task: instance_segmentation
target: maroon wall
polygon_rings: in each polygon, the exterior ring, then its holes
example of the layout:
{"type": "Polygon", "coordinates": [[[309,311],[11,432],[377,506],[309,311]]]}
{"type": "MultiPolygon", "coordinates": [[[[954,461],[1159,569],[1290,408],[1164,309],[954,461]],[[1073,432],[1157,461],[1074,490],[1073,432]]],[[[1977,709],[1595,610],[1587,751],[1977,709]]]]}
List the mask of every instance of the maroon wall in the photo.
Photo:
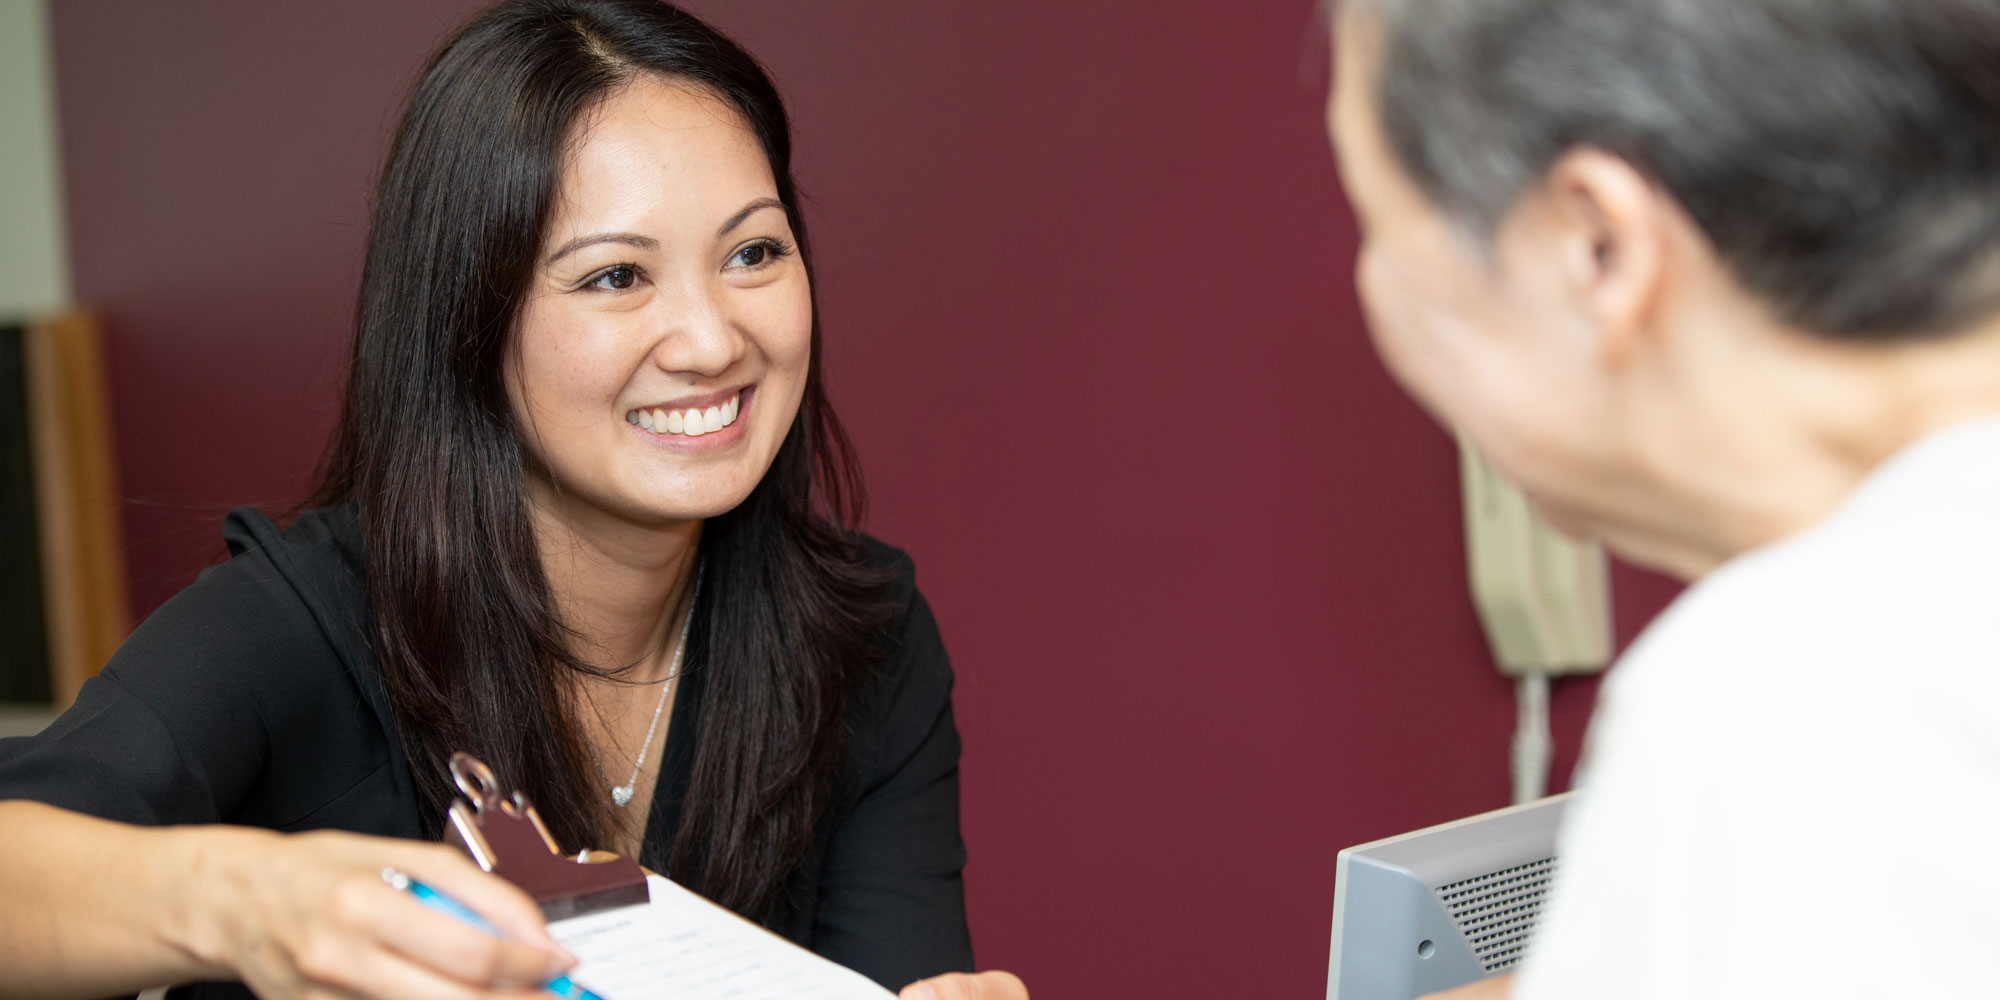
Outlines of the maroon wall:
{"type": "MultiPolygon", "coordinates": [[[[1466,600],[1452,446],[1384,377],[1367,349],[1349,279],[1355,238],[1320,126],[1325,63],[1310,1],[1182,3],[1167,17],[1156,2],[717,1],[699,6],[766,60],[792,103],[815,241],[833,392],[860,445],[875,499],[872,531],[913,552],[959,669],[972,920],[983,963],[1022,971],[1039,998],[1313,996],[1323,993],[1334,853],[1337,847],[1504,803],[1511,695],[1489,662],[1466,600]]],[[[294,499],[330,423],[373,163],[422,54],[465,7],[449,0],[288,4],[66,1],[53,5],[78,296],[107,314],[136,605],[149,610],[217,552],[214,527],[227,504],[294,499]]],[[[1628,636],[1672,591],[1664,580],[1620,571],[1621,631],[1628,636]]],[[[1555,708],[1567,775],[1594,684],[1559,685],[1555,708]]]]}

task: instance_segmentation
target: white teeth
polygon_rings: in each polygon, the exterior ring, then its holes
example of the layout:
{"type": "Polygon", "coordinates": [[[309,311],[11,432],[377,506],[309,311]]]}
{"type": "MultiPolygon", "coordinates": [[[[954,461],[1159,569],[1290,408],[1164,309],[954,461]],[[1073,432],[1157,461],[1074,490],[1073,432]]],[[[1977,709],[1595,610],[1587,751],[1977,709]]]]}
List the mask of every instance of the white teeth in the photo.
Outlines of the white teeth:
{"type": "Polygon", "coordinates": [[[681,410],[643,409],[628,411],[626,421],[655,434],[695,436],[717,432],[735,423],[740,413],[740,394],[717,406],[681,410]]]}

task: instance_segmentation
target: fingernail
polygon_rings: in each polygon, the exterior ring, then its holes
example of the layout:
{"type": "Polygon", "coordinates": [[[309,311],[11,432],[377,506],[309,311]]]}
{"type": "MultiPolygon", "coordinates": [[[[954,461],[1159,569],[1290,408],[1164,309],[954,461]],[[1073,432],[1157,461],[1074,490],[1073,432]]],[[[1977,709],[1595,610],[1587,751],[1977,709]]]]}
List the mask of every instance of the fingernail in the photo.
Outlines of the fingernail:
{"type": "Polygon", "coordinates": [[[937,1000],[937,994],[932,986],[925,984],[915,984],[905,990],[900,1000],[937,1000]]]}

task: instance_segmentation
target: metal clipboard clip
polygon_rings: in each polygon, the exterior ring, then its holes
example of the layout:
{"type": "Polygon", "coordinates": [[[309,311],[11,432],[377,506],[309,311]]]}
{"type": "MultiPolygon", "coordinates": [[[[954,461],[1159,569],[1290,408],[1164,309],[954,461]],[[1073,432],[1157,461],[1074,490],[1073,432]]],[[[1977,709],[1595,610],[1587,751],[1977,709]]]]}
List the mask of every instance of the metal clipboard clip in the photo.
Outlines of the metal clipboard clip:
{"type": "Polygon", "coordinates": [[[522,792],[503,795],[494,773],[484,762],[466,752],[454,752],[449,765],[455,784],[466,798],[455,799],[448,811],[446,840],[464,850],[484,870],[507,879],[536,899],[546,919],[553,921],[592,912],[651,901],[644,871],[633,859],[615,856],[590,861],[561,854],[543,822],[522,792]]]}

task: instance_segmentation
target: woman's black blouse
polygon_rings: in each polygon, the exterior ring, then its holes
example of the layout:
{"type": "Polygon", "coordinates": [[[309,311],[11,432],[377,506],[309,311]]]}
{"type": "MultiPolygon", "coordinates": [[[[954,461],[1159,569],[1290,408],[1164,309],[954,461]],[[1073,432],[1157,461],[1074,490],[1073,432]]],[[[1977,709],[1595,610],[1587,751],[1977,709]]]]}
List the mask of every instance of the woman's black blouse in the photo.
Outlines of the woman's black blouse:
{"type": "MultiPolygon", "coordinates": [[[[210,569],[144,621],[68,711],[37,737],[0,740],[0,799],[29,799],[103,818],[141,825],[228,823],[290,832],[325,829],[410,838],[421,836],[416,797],[369,644],[357,525],[351,507],[309,511],[282,533],[262,514],[246,509],[231,513],[223,531],[234,558],[210,569]]],[[[894,990],[926,976],[972,968],[963,907],[957,769],[960,747],[949,702],[953,675],[932,615],[914,584],[914,566],[901,551],[870,541],[871,556],[897,571],[896,597],[902,612],[893,648],[851,710],[847,759],[835,804],[818,824],[810,857],[790,882],[777,927],[793,940],[894,990]]],[[[699,668],[688,672],[676,699],[640,860],[663,871],[691,771],[693,722],[704,684],[699,668]]],[[[176,996],[246,996],[232,984],[177,991],[176,996]]]]}

